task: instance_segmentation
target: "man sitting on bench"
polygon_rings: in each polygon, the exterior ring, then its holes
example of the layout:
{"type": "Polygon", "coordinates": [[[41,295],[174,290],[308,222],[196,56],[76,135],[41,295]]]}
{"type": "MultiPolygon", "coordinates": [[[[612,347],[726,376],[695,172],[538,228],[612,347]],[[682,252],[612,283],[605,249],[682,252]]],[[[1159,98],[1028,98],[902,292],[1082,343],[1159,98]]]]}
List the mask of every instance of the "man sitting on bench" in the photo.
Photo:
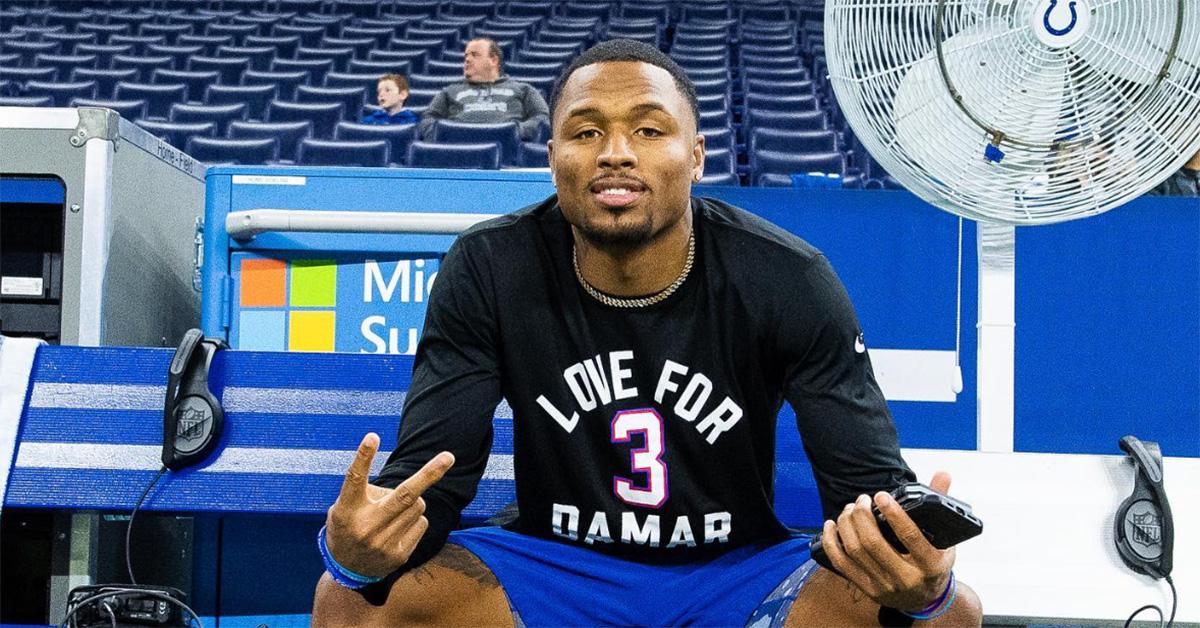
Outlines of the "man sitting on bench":
{"type": "MultiPolygon", "coordinates": [[[[772,625],[825,626],[910,625],[914,619],[956,627],[981,623],[979,598],[951,574],[956,551],[934,549],[886,492],[916,478],[900,456],[895,427],[874,377],[858,323],[844,289],[824,256],[799,238],[724,202],[690,197],[691,185],[703,175],[704,152],[694,88],[680,67],[654,47],[618,39],[587,50],[566,69],[554,89],[549,161],[557,194],[544,202],[477,226],[461,236],[447,254],[432,294],[396,448],[373,486],[366,481],[379,437],[366,435],[318,540],[328,570],[316,589],[314,625],[772,625]],[[784,398],[793,406],[825,511],[824,547],[842,577],[815,566],[809,555],[809,538],[786,530],[773,511],[775,420],[784,398]],[[471,501],[490,454],[492,412],[503,397],[513,409],[518,518],[505,526],[455,530],[461,510],[471,501]],[[870,508],[877,504],[910,552],[900,555],[883,538],[870,508]]],[[[944,493],[951,479],[939,473],[929,483],[944,493]]]]}

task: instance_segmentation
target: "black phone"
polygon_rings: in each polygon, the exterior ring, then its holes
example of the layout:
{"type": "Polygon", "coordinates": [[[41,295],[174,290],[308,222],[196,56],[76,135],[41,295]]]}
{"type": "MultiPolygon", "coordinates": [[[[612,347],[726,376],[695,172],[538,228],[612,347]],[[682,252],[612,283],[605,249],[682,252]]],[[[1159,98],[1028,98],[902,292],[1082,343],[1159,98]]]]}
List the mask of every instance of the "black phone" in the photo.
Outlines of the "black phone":
{"type": "MultiPolygon", "coordinates": [[[[941,494],[922,484],[914,483],[901,486],[891,492],[894,499],[918,527],[933,546],[939,549],[946,549],[981,534],[983,529],[983,522],[972,513],[971,506],[963,501],[941,494]]],[[[883,537],[900,553],[908,553],[907,549],[896,535],[877,506],[873,506],[873,512],[883,537]]],[[[820,532],[813,539],[811,546],[811,556],[819,565],[837,573],[824,550],[820,532]]]]}

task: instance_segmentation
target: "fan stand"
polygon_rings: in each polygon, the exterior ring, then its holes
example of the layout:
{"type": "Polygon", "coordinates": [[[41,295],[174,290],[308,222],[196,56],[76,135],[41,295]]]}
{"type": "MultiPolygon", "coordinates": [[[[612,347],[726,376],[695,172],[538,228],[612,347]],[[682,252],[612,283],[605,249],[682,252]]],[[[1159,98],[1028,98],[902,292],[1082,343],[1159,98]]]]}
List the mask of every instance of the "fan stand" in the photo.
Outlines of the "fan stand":
{"type": "Polygon", "coordinates": [[[1009,225],[980,221],[977,225],[978,288],[977,361],[977,450],[984,452],[1012,452],[1014,448],[1015,313],[1015,245],[1016,227],[1009,225]]]}

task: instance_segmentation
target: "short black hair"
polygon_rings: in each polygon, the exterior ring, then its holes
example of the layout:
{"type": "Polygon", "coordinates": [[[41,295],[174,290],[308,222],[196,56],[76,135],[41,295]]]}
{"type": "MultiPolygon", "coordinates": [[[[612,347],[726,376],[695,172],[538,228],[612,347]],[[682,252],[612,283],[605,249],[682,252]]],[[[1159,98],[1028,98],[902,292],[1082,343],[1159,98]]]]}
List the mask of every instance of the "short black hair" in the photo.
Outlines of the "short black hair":
{"type": "Polygon", "coordinates": [[[695,86],[682,67],[656,47],[639,41],[627,39],[615,39],[602,42],[583,52],[562,72],[555,82],[551,92],[550,107],[552,120],[557,109],[563,87],[574,71],[586,66],[603,62],[634,61],[647,63],[664,69],[671,75],[678,90],[688,101],[698,128],[700,118],[698,101],[695,86]]]}

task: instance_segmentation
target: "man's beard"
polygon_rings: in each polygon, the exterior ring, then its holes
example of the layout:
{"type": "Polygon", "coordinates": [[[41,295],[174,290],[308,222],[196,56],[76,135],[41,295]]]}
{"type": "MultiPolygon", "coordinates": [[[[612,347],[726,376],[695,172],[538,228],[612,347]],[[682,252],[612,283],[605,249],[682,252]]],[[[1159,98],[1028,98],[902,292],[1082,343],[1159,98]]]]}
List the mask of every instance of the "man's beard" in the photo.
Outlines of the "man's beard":
{"type": "Polygon", "coordinates": [[[652,221],[648,216],[634,224],[613,224],[599,225],[586,216],[577,228],[582,237],[590,243],[600,248],[617,248],[632,249],[652,242],[657,234],[654,231],[652,221]]]}

